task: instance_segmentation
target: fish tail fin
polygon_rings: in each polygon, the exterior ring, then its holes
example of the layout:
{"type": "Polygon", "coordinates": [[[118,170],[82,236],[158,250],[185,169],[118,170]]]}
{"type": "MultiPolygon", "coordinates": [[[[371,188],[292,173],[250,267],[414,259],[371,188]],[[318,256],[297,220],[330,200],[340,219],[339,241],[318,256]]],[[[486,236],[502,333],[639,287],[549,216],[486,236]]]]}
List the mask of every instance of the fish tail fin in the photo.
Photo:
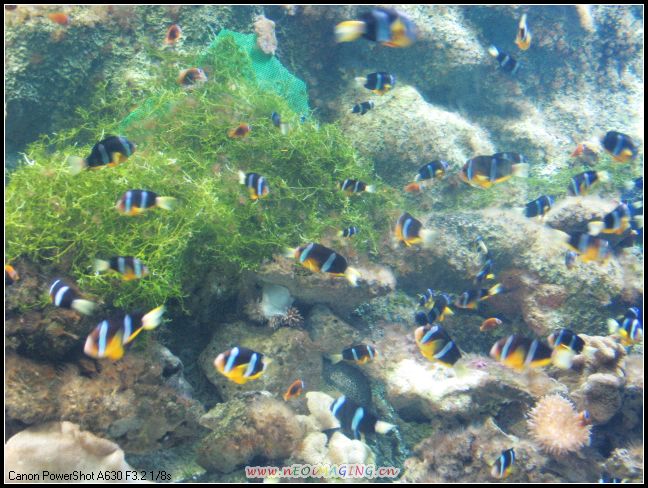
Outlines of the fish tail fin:
{"type": "Polygon", "coordinates": [[[343,359],[343,358],[342,354],[332,354],[328,356],[332,364],[336,364],[342,361],[343,359]]]}
{"type": "Polygon", "coordinates": [[[573,351],[568,348],[559,346],[552,352],[552,364],[556,367],[560,369],[569,369],[572,367],[575,354],[573,351]]]}
{"type": "Polygon", "coordinates": [[[619,330],[620,326],[618,322],[614,319],[608,319],[607,323],[608,327],[608,330],[610,334],[614,334],[619,330]]]}
{"type": "Polygon", "coordinates": [[[374,185],[367,185],[365,189],[366,192],[371,193],[375,193],[376,191],[376,189],[374,185]]]}
{"type": "Polygon", "coordinates": [[[287,135],[290,129],[290,124],[286,123],[281,123],[280,126],[280,131],[283,136],[287,135]]]}
{"type": "Polygon", "coordinates": [[[356,85],[359,87],[364,87],[364,86],[367,82],[367,81],[366,77],[356,77],[355,80],[356,85]]]}
{"type": "Polygon", "coordinates": [[[346,278],[352,286],[358,286],[358,281],[361,277],[361,276],[360,272],[356,269],[352,267],[347,267],[347,268],[344,274],[346,278]]]}
{"type": "Polygon", "coordinates": [[[335,26],[335,39],[337,43],[346,42],[351,42],[356,40],[365,33],[366,26],[365,22],[352,20],[353,21],[345,21],[340,23],[335,26]]]}
{"type": "Polygon", "coordinates": [[[430,229],[422,229],[420,232],[420,236],[422,240],[422,246],[425,248],[431,248],[433,244],[436,237],[436,232],[430,229]]]}
{"type": "Polygon", "coordinates": [[[341,230],[337,232],[337,236],[339,237],[343,237],[344,235],[344,230],[341,230]]]}
{"type": "Polygon", "coordinates": [[[162,317],[165,311],[164,304],[154,309],[149,312],[142,318],[143,328],[145,330],[152,330],[156,328],[160,325],[162,317]]]}
{"type": "Polygon", "coordinates": [[[157,197],[156,200],[156,206],[163,209],[168,210],[172,210],[175,206],[177,201],[176,198],[172,197],[157,197]]]}
{"type": "Polygon", "coordinates": [[[446,307],[444,311],[444,315],[454,316],[454,313],[450,307],[446,307]]]}
{"type": "Polygon", "coordinates": [[[283,250],[282,255],[287,258],[294,258],[295,256],[296,248],[285,247],[283,250]]]}
{"type": "Polygon", "coordinates": [[[85,159],[77,156],[70,156],[68,159],[68,163],[70,168],[70,172],[74,175],[78,174],[87,167],[87,163],[85,159]]]}
{"type": "Polygon", "coordinates": [[[91,315],[96,307],[95,303],[88,300],[82,299],[77,299],[72,302],[71,307],[78,312],[87,315],[91,315]]]}
{"type": "Polygon", "coordinates": [[[636,228],[640,228],[639,229],[643,228],[643,215],[637,215],[633,217],[633,219],[635,223],[636,228]]]}
{"type": "Polygon", "coordinates": [[[595,236],[599,234],[603,231],[604,227],[604,223],[600,221],[593,221],[588,224],[588,230],[589,234],[595,236]]]}
{"type": "Polygon", "coordinates": [[[608,182],[610,178],[609,173],[606,171],[599,171],[597,174],[599,180],[603,183],[608,182]]]}
{"type": "Polygon", "coordinates": [[[529,165],[526,163],[520,163],[512,165],[512,169],[513,175],[518,177],[527,178],[529,175],[529,165]]]}
{"type": "Polygon", "coordinates": [[[381,434],[385,434],[396,428],[396,425],[381,421],[380,420],[376,422],[374,429],[377,433],[381,434]]]}
{"type": "Polygon", "coordinates": [[[488,53],[493,57],[497,57],[499,54],[499,50],[493,45],[491,45],[488,49],[488,53]]]}
{"type": "Polygon", "coordinates": [[[110,265],[109,261],[99,259],[95,259],[94,264],[94,268],[95,272],[99,273],[107,271],[110,269],[110,265]]]}
{"type": "Polygon", "coordinates": [[[246,173],[242,171],[238,171],[238,176],[240,185],[241,184],[245,184],[246,177],[246,173]]]}

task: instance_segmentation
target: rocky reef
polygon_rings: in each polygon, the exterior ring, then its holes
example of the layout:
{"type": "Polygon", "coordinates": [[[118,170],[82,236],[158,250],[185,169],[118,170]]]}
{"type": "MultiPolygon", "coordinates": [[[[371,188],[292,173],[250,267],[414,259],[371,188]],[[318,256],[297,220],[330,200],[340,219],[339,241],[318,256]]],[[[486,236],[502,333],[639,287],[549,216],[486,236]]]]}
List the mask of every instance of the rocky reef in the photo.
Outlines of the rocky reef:
{"type": "MultiPolygon", "coordinates": [[[[6,142],[10,162],[21,151],[19,167],[6,175],[6,257],[21,277],[5,289],[5,424],[7,435],[5,469],[66,471],[73,459],[89,469],[167,469],[173,481],[244,482],[248,465],[372,464],[397,468],[400,482],[492,482],[494,461],[508,448],[516,451],[510,482],[594,482],[604,473],[634,482],[643,481],[643,344],[626,346],[608,332],[607,320],[643,301],[643,247],[617,248],[623,237],[606,233],[615,252],[607,263],[577,261],[567,268],[563,233],[583,232],[615,207],[625,184],[643,173],[643,12],[635,6],[397,6],[417,24],[418,39],[408,50],[394,50],[363,39],[335,45],[333,25],[360,16],[366,6],[71,6],[21,6],[5,11],[6,142]],[[483,263],[472,245],[479,235],[488,249],[499,293],[469,310],[457,308],[441,322],[462,353],[455,368],[425,359],[413,338],[420,294],[429,288],[455,297],[476,287],[474,278],[483,263]],[[494,342],[513,333],[542,340],[563,326],[574,329],[586,345],[570,367],[514,370],[487,356],[494,342]],[[120,310],[147,310],[166,305],[166,321],[156,331],[143,331],[118,362],[84,357],[83,342],[100,321],[120,310]],[[613,129],[629,134],[641,149],[632,164],[620,164],[601,151],[594,167],[611,175],[588,196],[566,196],[571,176],[590,167],[569,156],[577,144],[613,129]],[[483,190],[463,184],[457,174],[469,157],[501,151],[522,152],[530,163],[530,174],[483,190]],[[69,159],[87,156],[95,143],[113,132],[137,143],[137,150],[121,165],[71,175],[69,159]],[[272,361],[261,376],[240,386],[215,369],[214,358],[235,346],[256,350],[272,361]],[[312,271],[287,250],[315,241],[344,256],[360,276],[356,287],[342,276],[312,271]],[[352,440],[330,408],[341,394],[396,428],[352,440]],[[177,200],[176,208],[129,218],[116,214],[114,201],[129,188],[146,188],[177,200]],[[152,275],[132,282],[90,271],[93,260],[116,255],[140,256],[152,275]],[[99,308],[91,317],[53,306],[46,293],[54,278],[66,279],[99,308]],[[267,72],[282,64],[308,83],[296,96],[313,110],[297,111],[285,93],[263,86],[267,72]],[[393,238],[396,219],[407,210],[434,236],[431,245],[397,246],[393,238]],[[414,194],[402,190],[421,166],[435,158],[449,161],[448,173],[414,194]],[[396,88],[378,97],[354,80],[373,71],[389,71],[397,76],[396,88]],[[237,179],[238,170],[264,175],[271,191],[255,202],[237,179]],[[510,51],[523,64],[515,77],[508,76],[486,50],[492,44],[510,51]],[[527,13],[533,36],[533,48],[523,52],[511,48],[520,14],[527,13]],[[544,219],[524,218],[523,206],[543,193],[557,198],[544,219]],[[377,353],[369,362],[331,360],[346,348],[370,344],[377,353]],[[192,66],[203,68],[207,80],[189,90],[177,84],[178,72],[192,66]],[[346,178],[360,179],[377,190],[348,195],[338,189],[346,178]],[[171,23],[183,27],[180,41],[165,46],[164,34],[171,23]],[[304,393],[286,401],[282,397],[293,380],[303,380],[304,393]],[[350,112],[352,105],[371,99],[375,107],[365,115],[350,112]],[[502,320],[495,329],[480,332],[481,323],[492,316],[502,320]],[[239,123],[252,128],[244,138],[230,136],[239,123]],[[337,234],[351,225],[360,230],[350,239],[337,234]],[[237,32],[257,34],[248,47],[237,32]]],[[[312,475],[308,481],[339,481],[312,475]]]]}

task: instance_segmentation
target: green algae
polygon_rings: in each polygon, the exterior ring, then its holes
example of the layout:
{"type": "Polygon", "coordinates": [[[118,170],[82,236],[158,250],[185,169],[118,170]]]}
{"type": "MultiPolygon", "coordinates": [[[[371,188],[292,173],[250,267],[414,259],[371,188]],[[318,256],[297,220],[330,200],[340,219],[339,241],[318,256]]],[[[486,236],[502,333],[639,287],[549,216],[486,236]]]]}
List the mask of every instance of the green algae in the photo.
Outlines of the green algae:
{"type": "Polygon", "coordinates": [[[370,162],[357,156],[349,141],[335,125],[319,126],[312,122],[301,123],[279,96],[260,90],[254,81],[247,78],[250,60],[227,38],[200,60],[211,80],[189,92],[176,84],[178,69],[197,65],[196,61],[170,51],[160,52],[160,64],[156,67],[155,98],[149,98],[136,117],[121,125],[114,116],[133,103],[131,94],[117,99],[110,93],[97,93],[95,106],[78,111],[78,127],[43,138],[26,151],[30,163],[13,173],[6,192],[6,257],[10,262],[20,258],[49,263],[74,276],[83,292],[119,306],[152,307],[170,299],[181,299],[209,269],[218,268],[223,276],[234,279],[243,270],[252,270],[275,253],[311,240],[316,241],[348,225],[362,225],[364,240],[356,244],[363,251],[376,251],[384,231],[384,215],[398,205],[392,194],[386,191],[349,197],[337,190],[338,183],[349,177],[375,182],[370,162]],[[109,134],[118,132],[138,144],[136,153],[119,167],[85,171],[75,176],[69,173],[68,157],[88,155],[93,143],[109,134]],[[121,216],[114,208],[115,202],[128,189],[144,189],[179,200],[173,211],[156,209],[136,217],[121,216]],[[111,275],[94,275],[90,269],[94,259],[127,254],[141,258],[152,274],[141,281],[123,282],[111,275]],[[270,195],[254,204],[238,181],[237,171],[261,173],[270,183],[270,195]],[[247,122],[253,128],[246,139],[229,139],[227,130],[247,122]],[[292,126],[286,136],[271,124],[270,115],[275,110],[292,126]]]}

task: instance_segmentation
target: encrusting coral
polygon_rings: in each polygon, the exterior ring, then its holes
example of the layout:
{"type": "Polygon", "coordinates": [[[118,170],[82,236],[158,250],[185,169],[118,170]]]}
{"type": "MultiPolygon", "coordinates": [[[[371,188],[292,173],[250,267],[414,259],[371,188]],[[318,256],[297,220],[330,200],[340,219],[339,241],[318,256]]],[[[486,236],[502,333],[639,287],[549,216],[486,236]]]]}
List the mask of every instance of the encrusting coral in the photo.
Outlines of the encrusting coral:
{"type": "Polygon", "coordinates": [[[549,395],[540,399],[535,406],[529,411],[527,424],[532,437],[543,450],[554,456],[561,456],[567,453],[577,451],[589,443],[591,426],[582,423],[577,412],[570,401],[559,395],[549,395]]]}

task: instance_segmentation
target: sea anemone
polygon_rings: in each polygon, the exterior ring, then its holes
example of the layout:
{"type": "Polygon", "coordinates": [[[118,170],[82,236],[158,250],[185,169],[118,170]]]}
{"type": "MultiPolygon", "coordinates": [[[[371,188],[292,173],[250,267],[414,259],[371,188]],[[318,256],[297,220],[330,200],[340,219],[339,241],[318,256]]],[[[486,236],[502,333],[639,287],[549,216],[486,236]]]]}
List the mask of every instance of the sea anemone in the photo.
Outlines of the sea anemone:
{"type": "Polygon", "coordinates": [[[277,329],[283,327],[300,327],[303,323],[303,318],[298,309],[294,307],[289,307],[285,314],[277,315],[273,316],[268,319],[268,323],[272,329],[277,329]]]}
{"type": "Polygon", "coordinates": [[[529,411],[527,423],[531,435],[543,450],[555,456],[559,456],[579,450],[589,442],[591,425],[584,425],[579,420],[579,415],[570,401],[559,395],[549,395],[540,399],[534,408],[529,411]]]}

